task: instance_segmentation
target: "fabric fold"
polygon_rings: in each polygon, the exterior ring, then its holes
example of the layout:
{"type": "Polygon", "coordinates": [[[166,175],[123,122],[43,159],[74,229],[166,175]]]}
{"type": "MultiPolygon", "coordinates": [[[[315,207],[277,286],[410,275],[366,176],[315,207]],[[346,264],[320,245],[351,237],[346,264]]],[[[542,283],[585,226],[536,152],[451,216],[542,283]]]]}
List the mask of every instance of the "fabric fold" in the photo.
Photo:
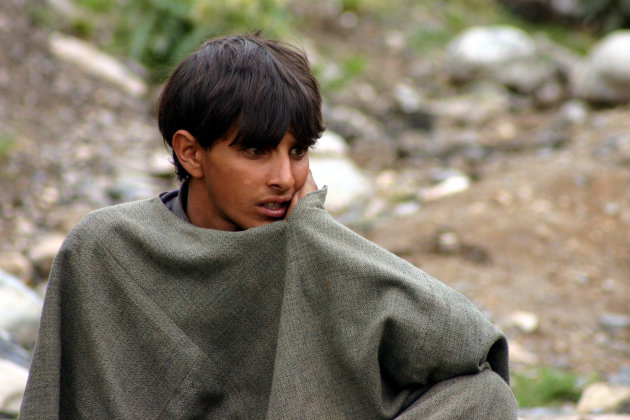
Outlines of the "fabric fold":
{"type": "MultiPolygon", "coordinates": [[[[52,268],[41,325],[20,419],[79,418],[390,418],[407,413],[434,411],[434,389],[450,403],[467,404],[448,390],[479,381],[482,389],[508,387],[507,343],[503,337],[464,296],[336,222],[324,209],[325,188],[302,198],[287,220],[235,233],[198,228],[171,214],[158,197],[99,210],[89,214],[68,236],[52,268]]],[[[516,418],[508,407],[501,419],[516,418]]]]}

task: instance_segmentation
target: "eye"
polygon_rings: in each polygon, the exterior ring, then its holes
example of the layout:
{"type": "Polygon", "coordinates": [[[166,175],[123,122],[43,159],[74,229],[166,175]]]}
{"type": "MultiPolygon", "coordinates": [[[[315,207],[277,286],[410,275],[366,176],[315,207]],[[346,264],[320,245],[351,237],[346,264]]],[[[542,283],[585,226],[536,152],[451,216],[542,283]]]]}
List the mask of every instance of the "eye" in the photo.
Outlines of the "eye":
{"type": "Polygon", "coordinates": [[[289,153],[292,157],[293,156],[300,158],[303,157],[307,154],[308,150],[309,149],[297,146],[290,149],[289,153]]]}
{"type": "Polygon", "coordinates": [[[243,151],[247,156],[256,157],[264,155],[267,151],[267,150],[260,148],[250,147],[252,148],[244,148],[243,151]]]}

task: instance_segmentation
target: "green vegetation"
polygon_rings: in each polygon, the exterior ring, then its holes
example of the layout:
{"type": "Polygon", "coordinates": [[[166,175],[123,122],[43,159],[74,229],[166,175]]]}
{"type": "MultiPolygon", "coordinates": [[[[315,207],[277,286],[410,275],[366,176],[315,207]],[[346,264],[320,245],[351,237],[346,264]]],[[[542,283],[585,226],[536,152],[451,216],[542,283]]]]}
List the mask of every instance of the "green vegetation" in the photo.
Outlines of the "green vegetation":
{"type": "Polygon", "coordinates": [[[353,54],[339,59],[340,63],[336,64],[334,60],[324,63],[320,63],[314,66],[313,70],[323,90],[326,91],[338,89],[342,87],[351,80],[363,74],[368,62],[368,58],[360,54],[353,54]]]}
{"type": "Polygon", "coordinates": [[[542,34],[550,39],[578,52],[585,53],[596,40],[597,36],[586,29],[578,29],[550,23],[536,23],[526,21],[510,13],[505,8],[498,6],[494,0],[454,0],[446,2],[432,2],[433,4],[423,4],[409,7],[416,8],[412,15],[423,16],[422,22],[415,24],[411,39],[415,48],[422,51],[446,45],[452,38],[465,29],[472,26],[497,25],[508,25],[518,27],[531,34],[542,34]]]}
{"type": "Polygon", "coordinates": [[[145,0],[123,1],[95,0],[76,0],[85,12],[71,23],[70,27],[76,35],[84,37],[104,37],[96,32],[100,29],[91,23],[103,17],[107,21],[102,27],[111,28],[106,47],[118,54],[138,61],[149,69],[154,80],[160,80],[181,58],[195,49],[206,39],[215,36],[239,32],[253,32],[261,29],[266,35],[280,37],[288,33],[292,25],[292,20],[285,0],[229,0],[225,1],[205,0],[145,0]]]}
{"type": "MultiPolygon", "coordinates": [[[[265,35],[285,39],[310,28],[330,29],[329,23],[321,22],[306,12],[299,18],[294,15],[294,10],[309,10],[303,0],[74,0],[80,11],[61,24],[50,19],[45,12],[31,11],[40,21],[70,32],[77,36],[91,40],[118,56],[137,61],[149,70],[152,81],[159,82],[169,73],[175,63],[199,46],[203,40],[220,35],[261,30],[265,35]]],[[[541,34],[578,52],[586,52],[599,36],[587,27],[583,29],[550,23],[533,23],[522,20],[510,13],[495,0],[471,0],[427,1],[403,0],[395,2],[384,2],[380,0],[318,0],[327,3],[338,13],[352,13],[361,21],[377,25],[385,33],[390,30],[401,31],[410,42],[410,46],[421,54],[444,47],[453,37],[470,26],[500,24],[517,26],[532,34],[541,34]]],[[[357,45],[358,49],[349,55],[335,50],[329,53],[322,53],[322,59],[335,63],[332,69],[324,66],[315,70],[323,77],[322,84],[325,89],[338,89],[363,73],[370,63],[365,52],[366,45],[357,45]]],[[[630,19],[630,7],[626,6],[627,0],[578,0],[583,3],[589,18],[606,21],[608,27],[618,27],[630,19]]]]}
{"type": "Polygon", "coordinates": [[[585,17],[587,21],[595,26],[602,33],[606,33],[621,28],[630,26],[630,2],[626,0],[579,0],[584,10],[585,17]]]}
{"type": "Polygon", "coordinates": [[[542,367],[524,372],[516,373],[512,373],[512,388],[520,407],[529,407],[546,406],[568,402],[574,402],[578,401],[586,384],[579,376],[573,373],[547,367],[542,367]]]}
{"type": "Polygon", "coordinates": [[[12,147],[16,144],[16,139],[14,136],[6,134],[0,133],[0,158],[4,158],[12,147]]]}
{"type": "Polygon", "coordinates": [[[383,12],[392,6],[381,0],[339,0],[340,5],[342,11],[347,12],[351,12],[359,14],[375,14],[383,12]]]}

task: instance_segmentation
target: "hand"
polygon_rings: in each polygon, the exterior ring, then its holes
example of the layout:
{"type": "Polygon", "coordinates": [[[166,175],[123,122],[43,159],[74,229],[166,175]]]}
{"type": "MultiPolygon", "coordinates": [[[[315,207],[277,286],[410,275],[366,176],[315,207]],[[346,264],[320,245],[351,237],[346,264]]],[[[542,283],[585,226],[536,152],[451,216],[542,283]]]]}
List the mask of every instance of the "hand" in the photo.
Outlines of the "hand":
{"type": "Polygon", "coordinates": [[[284,219],[286,220],[290,215],[291,211],[298,201],[310,193],[317,190],[318,188],[313,178],[311,171],[309,169],[309,173],[305,182],[303,186],[299,190],[295,192],[289,205],[289,207],[284,219]]]}

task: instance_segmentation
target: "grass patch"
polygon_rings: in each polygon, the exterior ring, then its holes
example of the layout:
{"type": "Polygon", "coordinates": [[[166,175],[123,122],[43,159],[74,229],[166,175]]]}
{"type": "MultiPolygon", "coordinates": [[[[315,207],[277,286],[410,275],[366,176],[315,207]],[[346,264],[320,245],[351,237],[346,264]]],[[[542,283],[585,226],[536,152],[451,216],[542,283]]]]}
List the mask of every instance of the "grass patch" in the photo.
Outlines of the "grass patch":
{"type": "Polygon", "coordinates": [[[6,134],[0,134],[0,158],[4,158],[6,156],[16,143],[16,139],[14,136],[6,134]]]}
{"type": "Polygon", "coordinates": [[[547,367],[542,367],[522,372],[513,372],[511,376],[512,380],[511,386],[520,407],[535,407],[557,405],[568,402],[578,402],[584,388],[590,381],[586,381],[577,374],[563,370],[547,367]]]}
{"type": "Polygon", "coordinates": [[[345,86],[351,81],[361,76],[364,72],[368,63],[368,59],[365,55],[359,54],[354,54],[336,59],[331,56],[327,58],[325,64],[318,65],[314,66],[313,70],[324,92],[332,90],[338,90],[345,86]]]}

